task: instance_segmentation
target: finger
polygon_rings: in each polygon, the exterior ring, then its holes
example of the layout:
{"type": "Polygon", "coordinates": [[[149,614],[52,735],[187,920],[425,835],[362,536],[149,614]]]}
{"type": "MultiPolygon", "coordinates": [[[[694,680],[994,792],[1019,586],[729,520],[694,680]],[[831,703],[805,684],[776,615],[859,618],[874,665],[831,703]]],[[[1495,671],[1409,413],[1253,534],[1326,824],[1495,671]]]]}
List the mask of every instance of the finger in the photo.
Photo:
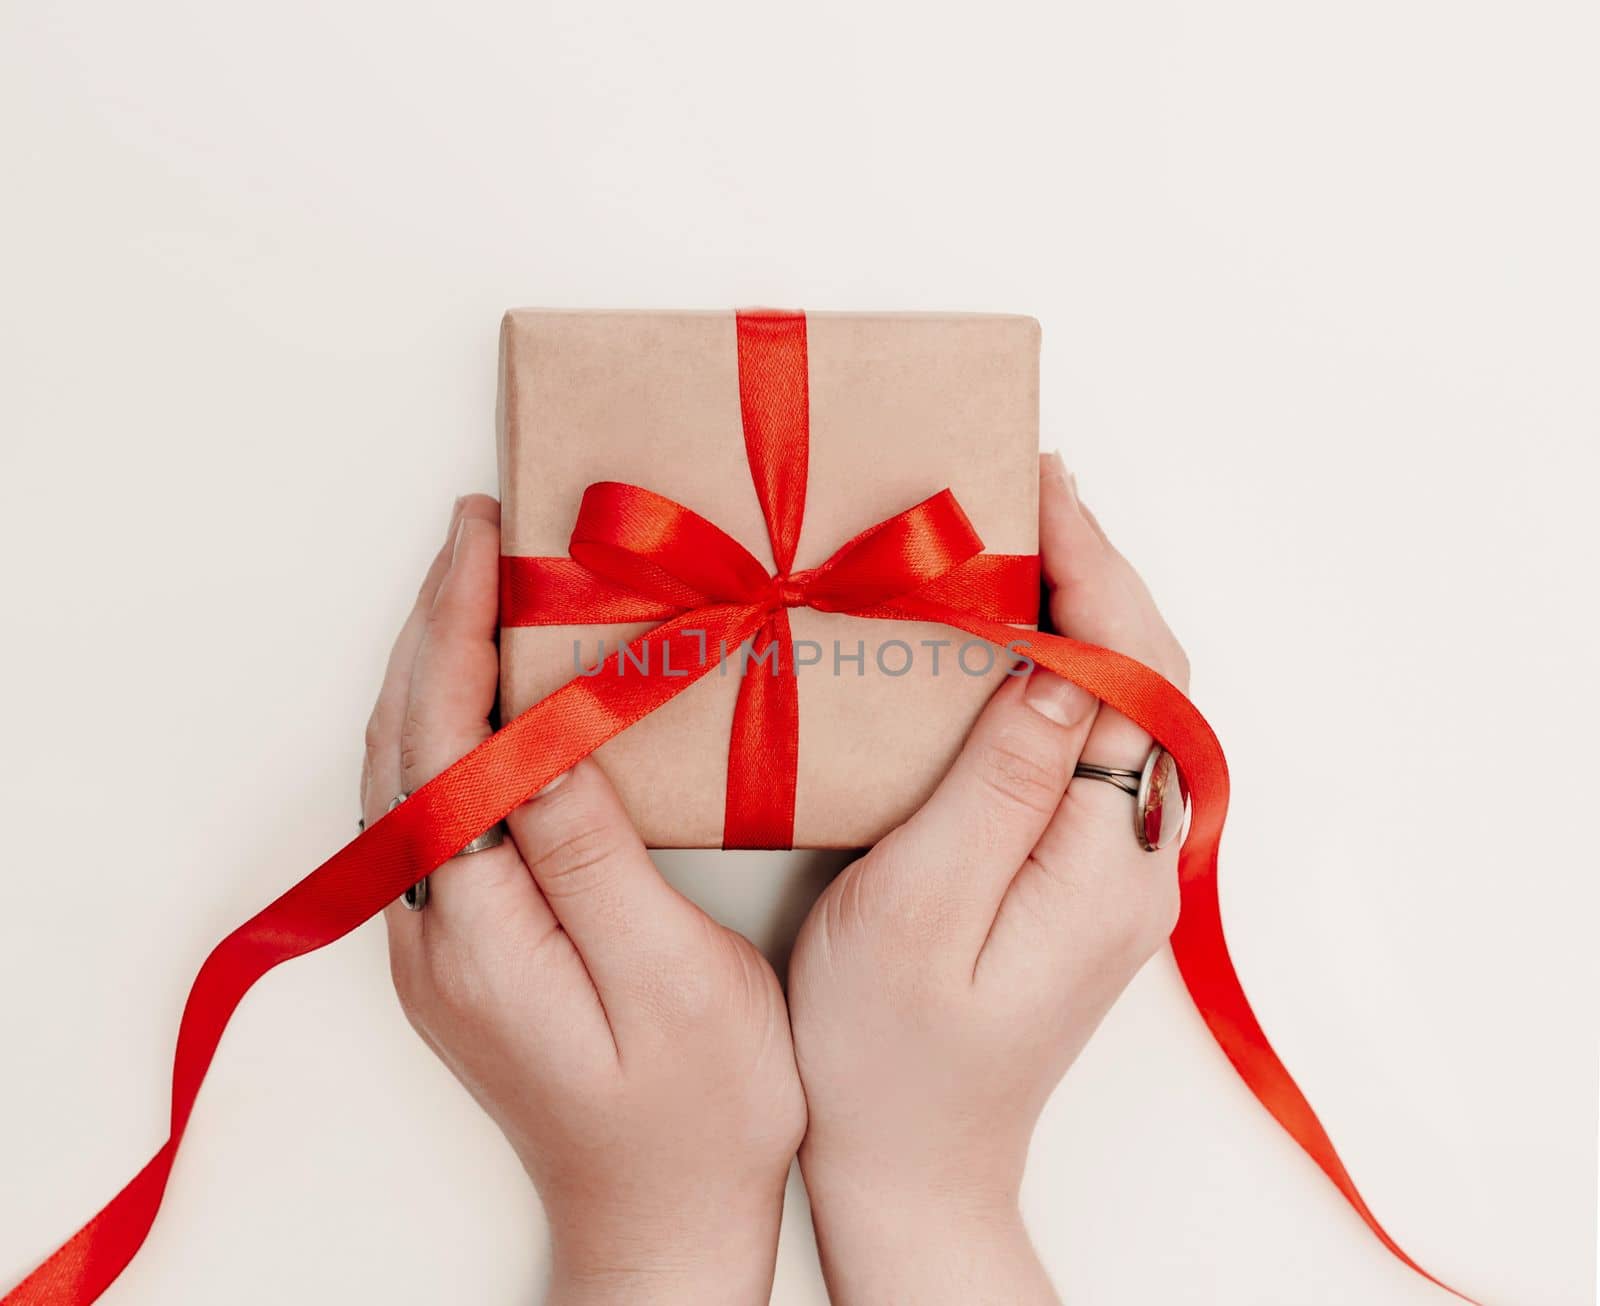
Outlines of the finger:
{"type": "MultiPolygon", "coordinates": [[[[366,727],[361,786],[362,821],[369,826],[386,813],[395,797],[403,791],[400,763],[400,736],[415,655],[422,638],[427,616],[449,564],[451,548],[465,500],[457,499],[452,509],[444,543],[430,565],[412,607],[392,647],[377,700],[366,727]]],[[[404,954],[420,927],[411,914],[395,904],[384,911],[393,964],[403,964],[404,954]]]]}
{"type": "MultiPolygon", "coordinates": [[[[1067,636],[1123,652],[1160,672],[1181,689],[1187,688],[1188,666],[1182,650],[1165,623],[1140,576],[1110,543],[1092,514],[1083,505],[1058,453],[1041,458],[1040,540],[1042,567],[1050,591],[1049,608],[1054,628],[1067,636]]],[[[1116,710],[1102,706],[1082,755],[1085,761],[1108,766],[1134,768],[1141,766],[1152,742],[1145,731],[1116,710]]]]}
{"type": "Polygon", "coordinates": [[[1013,875],[1046,828],[1064,794],[1097,712],[1098,702],[1087,690],[1037,667],[1026,678],[1011,678],[991,697],[954,764],[925,805],[880,845],[873,874],[904,881],[904,893],[895,897],[909,912],[940,911],[944,926],[968,937],[974,957],[1013,875]]]}
{"type": "MultiPolygon", "coordinates": [[[[405,792],[414,791],[487,738],[498,681],[498,651],[496,645],[499,538],[497,503],[484,495],[465,500],[447,568],[428,611],[416,653],[400,735],[400,781],[405,792]]],[[[554,924],[512,846],[506,845],[451,859],[432,872],[424,929],[450,931],[488,913],[502,920],[509,914],[529,915],[538,923],[554,924]]]]}
{"type": "MultiPolygon", "coordinates": [[[[1108,1001],[1170,931],[1177,912],[1176,845],[1155,853],[1144,850],[1135,833],[1135,797],[1102,780],[1077,776],[1006,894],[979,962],[979,975],[999,971],[1014,981],[1008,967],[1036,967],[1043,958],[1054,966],[1085,971],[1073,980],[1087,994],[1099,993],[1108,1001]]],[[[1053,622],[1062,633],[1137,657],[1183,687],[1187,682],[1187,662],[1136,572],[1114,549],[1094,518],[1081,504],[1058,456],[1049,456],[1041,463],[1041,540],[1053,622]]],[[[1132,769],[1140,766],[1151,744],[1148,734],[1119,713],[1102,705],[1083,748],[1083,760],[1132,769]]]]}
{"type": "Polygon", "coordinates": [[[614,1031],[622,1032],[632,1019],[649,1020],[664,990],[699,964],[707,932],[718,927],[663,879],[647,853],[612,785],[594,761],[585,759],[511,814],[507,824],[534,880],[587,967],[614,1031]]]}
{"type": "Polygon", "coordinates": [[[444,542],[428,568],[413,605],[392,646],[375,706],[368,719],[360,784],[360,802],[363,823],[371,824],[384,814],[394,796],[399,792],[399,734],[407,697],[412,665],[433,600],[447,567],[463,502],[460,498],[453,505],[444,542]]]}
{"type": "Polygon", "coordinates": [[[1142,964],[1160,947],[1176,923],[1179,904],[1176,844],[1154,853],[1143,849],[1134,828],[1134,798],[1111,784],[1078,776],[1003,896],[974,972],[975,982],[996,984],[1020,1001],[1030,994],[1041,1001],[1040,1018],[1092,1017],[1090,1025],[1077,1018],[1076,1026],[1089,1029],[1142,964]]]}

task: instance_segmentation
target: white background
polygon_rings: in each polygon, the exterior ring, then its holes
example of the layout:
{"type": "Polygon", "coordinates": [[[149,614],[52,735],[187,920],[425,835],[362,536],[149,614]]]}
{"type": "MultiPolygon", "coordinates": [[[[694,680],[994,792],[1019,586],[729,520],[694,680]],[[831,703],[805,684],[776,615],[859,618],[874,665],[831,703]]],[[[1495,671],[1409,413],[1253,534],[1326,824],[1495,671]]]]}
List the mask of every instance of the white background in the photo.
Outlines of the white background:
{"type": "MultiPolygon", "coordinates": [[[[1001,309],[1044,322],[1044,422],[1105,524],[1145,573],[1194,660],[1196,697],[1228,745],[1237,792],[1223,863],[1225,920],[1249,993],[1381,1217],[1424,1264],[1490,1303],[1569,1306],[1593,1300],[1595,1211],[1594,539],[1596,302],[1595,29],[1588,4],[1384,0],[1036,5],[683,5],[9,2],[0,8],[0,556],[4,561],[0,783],[0,1284],[17,1278],[131,1176],[163,1136],[172,1038],[189,977],[211,943],[352,834],[361,731],[388,642],[458,492],[491,489],[495,330],[507,305],[1001,309]]],[[[502,1140],[406,1028],[389,989],[379,926],[282,970],[246,1001],[220,1052],[150,1244],[106,1300],[121,1303],[526,1303],[536,1296],[546,1253],[537,1204],[502,1140]]],[[[1053,1100],[1039,1129],[1024,1196],[1032,1233],[1072,1303],[1444,1303],[1386,1255],[1247,1095],[1207,1038],[1164,954],[1146,969],[1053,1100]]],[[[701,900],[782,945],[770,908],[793,864],[730,856],[679,869],[701,900]]],[[[792,1192],[774,1300],[787,1306],[823,1300],[803,1202],[792,1192]]]]}

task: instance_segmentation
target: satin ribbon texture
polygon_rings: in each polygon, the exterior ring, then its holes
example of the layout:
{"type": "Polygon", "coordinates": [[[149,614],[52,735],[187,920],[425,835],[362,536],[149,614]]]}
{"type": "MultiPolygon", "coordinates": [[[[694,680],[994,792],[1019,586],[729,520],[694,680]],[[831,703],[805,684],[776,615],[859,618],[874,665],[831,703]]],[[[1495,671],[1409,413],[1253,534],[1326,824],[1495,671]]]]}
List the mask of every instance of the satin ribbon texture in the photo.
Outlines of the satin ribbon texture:
{"type": "Polygon", "coordinates": [[[1173,755],[1188,785],[1194,813],[1180,860],[1183,911],[1171,941],[1183,980],[1209,1029],[1250,1090],[1324,1172],[1390,1253],[1447,1291],[1397,1245],[1365,1204],[1308,1102],[1269,1044],[1245,997],[1222,933],[1217,894],[1217,855],[1230,791],[1226,763],[1215,734],[1188,699],[1158,673],[1117,652],[1030,629],[1038,613],[1037,558],[989,555],[949,489],[855,535],[819,568],[792,569],[804,513],[809,435],[806,323],[803,314],[759,310],[736,315],[740,400],[748,460],[777,565],[772,575],[738,542],[692,510],[637,486],[608,482],[590,486],[582,499],[568,557],[502,559],[502,622],[520,624],[657,621],[661,624],[539,702],[413,794],[215,946],[195,978],[181,1019],[174,1062],[168,1139],[146,1165],[106,1206],[0,1302],[5,1306],[73,1306],[94,1301],[136,1254],[155,1218],[199,1088],[229,1019],[246,992],[275,966],[333,942],[365,921],[576,762],[696,682],[747,641],[753,658],[776,657],[776,675],[756,661],[741,679],[730,743],[724,841],[728,847],[788,847],[792,831],[799,709],[787,610],[802,606],[859,617],[923,621],[951,626],[1001,647],[1020,645],[1036,664],[1074,681],[1143,727],[1173,755]]]}
{"type": "MultiPolygon", "coordinates": [[[[772,575],[741,544],[693,511],[638,486],[607,482],[587,487],[570,543],[571,558],[503,557],[501,561],[501,626],[664,620],[723,605],[745,608],[760,624],[742,649],[706,645],[695,650],[697,660],[713,657],[741,669],[730,740],[723,838],[724,848],[791,848],[798,764],[798,687],[788,609],[798,607],[865,617],[921,619],[941,607],[1000,621],[1033,621],[1038,609],[1038,558],[988,554],[953,494],[947,489],[857,535],[818,568],[772,575]]],[[[655,661],[621,666],[624,677],[655,666],[658,674],[677,674],[671,647],[650,648],[655,661]]],[[[787,541],[777,557],[792,557],[793,541],[787,541]]],[[[1014,641],[1032,632],[1012,632],[1014,641]]]]}

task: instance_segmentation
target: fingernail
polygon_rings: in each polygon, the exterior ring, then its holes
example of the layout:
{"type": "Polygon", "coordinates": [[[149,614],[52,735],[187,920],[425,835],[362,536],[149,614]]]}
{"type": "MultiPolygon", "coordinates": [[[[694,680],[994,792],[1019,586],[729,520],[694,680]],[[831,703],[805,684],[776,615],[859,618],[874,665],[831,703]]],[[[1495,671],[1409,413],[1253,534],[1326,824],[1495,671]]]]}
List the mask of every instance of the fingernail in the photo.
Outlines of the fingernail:
{"type": "Polygon", "coordinates": [[[451,557],[453,565],[459,555],[462,543],[467,532],[469,521],[464,516],[455,526],[451,557]]]}
{"type": "Polygon", "coordinates": [[[1096,703],[1094,696],[1076,684],[1052,673],[1036,667],[1029,677],[1024,692],[1024,702],[1032,709],[1061,726],[1075,726],[1087,718],[1096,703]]]}
{"type": "Polygon", "coordinates": [[[1060,453],[1052,450],[1041,458],[1041,476],[1046,479],[1059,480],[1065,481],[1069,476],[1063,459],[1060,453]]]}

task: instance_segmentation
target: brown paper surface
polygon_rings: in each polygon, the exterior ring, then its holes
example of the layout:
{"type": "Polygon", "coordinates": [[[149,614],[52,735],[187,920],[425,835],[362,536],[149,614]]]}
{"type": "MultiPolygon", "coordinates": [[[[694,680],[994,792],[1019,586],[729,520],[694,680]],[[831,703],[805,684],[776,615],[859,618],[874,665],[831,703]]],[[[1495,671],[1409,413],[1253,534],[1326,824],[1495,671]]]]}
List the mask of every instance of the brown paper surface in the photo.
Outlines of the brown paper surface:
{"type": "MultiPolygon", "coordinates": [[[[563,555],[584,487],[601,479],[633,482],[677,500],[719,525],[771,568],[771,550],[746,461],[739,407],[734,314],[730,312],[620,312],[513,310],[504,319],[501,338],[500,450],[503,550],[512,555],[563,555]]],[[[1037,551],[1038,324],[1029,317],[990,315],[807,313],[811,424],[810,476],[796,568],[817,566],[855,533],[949,486],[992,553],[1037,551]]],[[[800,728],[794,846],[848,848],[871,844],[918,807],[947,769],[979,709],[1004,675],[1004,656],[987,676],[964,674],[956,664],[964,633],[927,624],[869,621],[797,608],[790,613],[794,638],[822,645],[822,663],[799,670],[800,728]],[[892,677],[877,666],[877,651],[897,670],[905,656],[885,643],[898,638],[914,651],[910,672],[892,677]],[[865,670],[841,656],[835,676],[835,642],[846,657],[865,643],[865,670]],[[938,675],[923,641],[942,639],[938,675]]],[[[715,671],[596,752],[649,846],[720,847],[729,735],[738,680],[736,664],[723,677],[715,671]]],[[[649,626],[507,628],[501,636],[503,714],[507,720],[575,675],[574,639],[590,664],[600,638],[608,651],[649,626]]],[[[982,651],[973,647],[967,665],[982,667],[982,651]]]]}

